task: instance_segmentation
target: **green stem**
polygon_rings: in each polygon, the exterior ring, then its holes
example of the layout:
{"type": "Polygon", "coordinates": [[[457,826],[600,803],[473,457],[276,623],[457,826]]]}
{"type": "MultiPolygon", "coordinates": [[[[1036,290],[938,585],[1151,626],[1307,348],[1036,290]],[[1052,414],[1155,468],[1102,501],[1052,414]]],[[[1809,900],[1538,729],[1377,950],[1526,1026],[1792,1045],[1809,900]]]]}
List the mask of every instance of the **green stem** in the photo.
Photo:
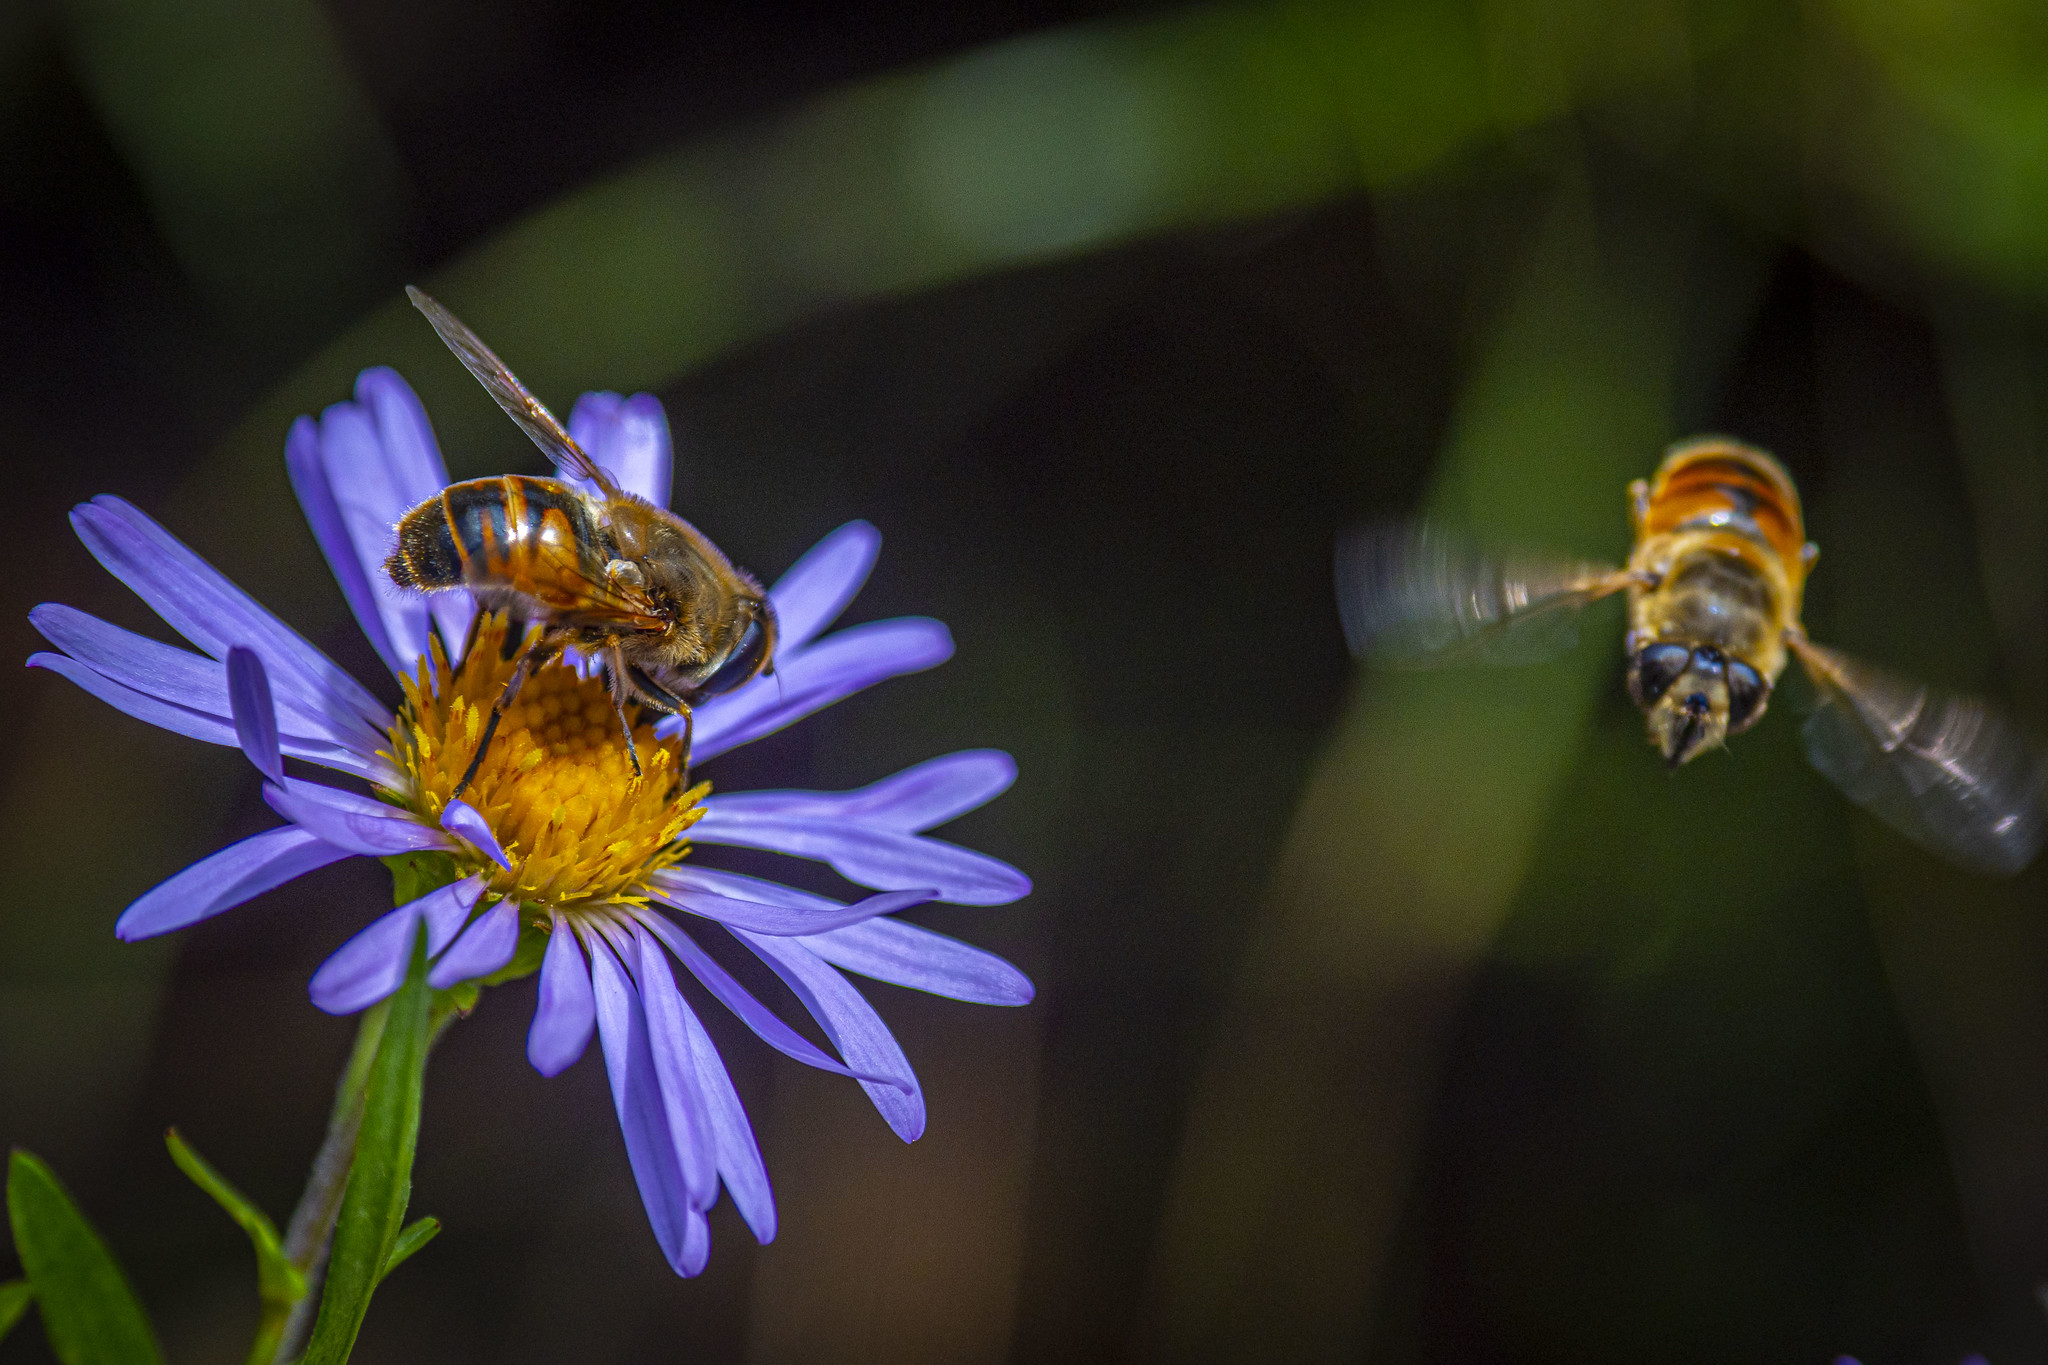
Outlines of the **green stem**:
{"type": "MultiPolygon", "coordinates": [[[[387,1001],[364,1011],[351,1055],[339,1081],[326,1135],[313,1163],[305,1189],[290,1218],[281,1248],[287,1260],[305,1276],[306,1292],[294,1302],[266,1301],[247,1365],[287,1365],[302,1349],[318,1308],[326,1258],[352,1166],[368,1081],[389,1010],[387,1001]]],[[[464,1012],[446,992],[438,992],[431,1009],[428,1048],[432,1048],[446,1028],[464,1012]]]]}
{"type": "Polygon", "coordinates": [[[301,1348],[319,1301],[319,1281],[353,1158],[368,1079],[389,1008],[381,1003],[364,1012],[350,1057],[339,1081],[325,1137],[313,1163],[305,1188],[290,1218],[282,1244],[283,1256],[306,1277],[306,1293],[294,1303],[267,1302],[247,1365],[285,1365],[301,1348]]]}

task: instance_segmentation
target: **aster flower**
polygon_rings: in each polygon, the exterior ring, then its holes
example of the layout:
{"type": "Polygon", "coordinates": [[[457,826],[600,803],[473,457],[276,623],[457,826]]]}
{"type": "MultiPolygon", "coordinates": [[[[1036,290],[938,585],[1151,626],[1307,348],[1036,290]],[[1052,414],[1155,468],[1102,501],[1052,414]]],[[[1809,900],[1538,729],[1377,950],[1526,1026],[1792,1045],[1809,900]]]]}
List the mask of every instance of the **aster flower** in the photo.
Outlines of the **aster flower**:
{"type": "MultiPolygon", "coordinates": [[[[352,1014],[393,993],[423,923],[436,989],[487,981],[538,959],[539,993],[527,1054],[543,1075],[560,1073],[598,1036],[632,1169],[661,1249],[679,1274],[697,1274],[709,1256],[707,1213],[722,1183],[759,1241],[774,1237],[776,1210],[753,1132],[718,1053],[673,976],[672,958],[768,1045],[804,1063],[856,1079],[902,1139],[920,1137],[926,1117],[915,1074],[885,1025],[843,971],[980,1004],[1024,1004],[1032,985],[1001,958],[890,915],[926,900],[990,906],[1021,898],[1030,883],[1007,864],[924,833],[1000,794],[1015,776],[1009,756],[989,749],[944,755],[854,791],[721,793],[683,782],[685,770],[882,680],[944,662],[953,646],[940,622],[903,617],[824,634],[861,586],[878,553],[879,533],[857,521],[824,538],[770,590],[782,634],[774,671],[696,709],[693,754],[684,755],[674,718],[635,729],[646,777],[634,778],[606,688],[587,664],[573,659],[538,670],[521,691],[462,801],[450,796],[509,672],[506,621],[455,592],[424,597],[398,590],[381,570],[399,517],[449,482],[424,410],[402,378],[381,367],[362,373],[354,400],[295,423],[286,446],[293,487],[357,620],[404,693],[396,712],[136,507],[110,496],[77,507],[72,522],[90,552],[200,652],[148,639],[57,603],[37,606],[30,620],[56,649],[30,658],[133,717],[199,740],[240,747],[263,776],[265,801],[287,822],[212,855],[144,894],[119,917],[115,933],[133,941],[192,925],[317,868],[354,856],[424,859],[431,888],[369,924],[322,963],[309,988],[320,1009],[352,1014]],[[736,845],[820,861],[875,893],[851,903],[684,860],[693,843],[736,845]],[[743,944],[789,986],[839,1054],[814,1045],[730,975],[702,944],[721,932],[743,944]],[[360,779],[368,793],[290,775],[286,757],[360,779]]],[[[658,401],[589,393],[573,410],[571,434],[628,492],[667,504],[671,443],[658,401]]]]}

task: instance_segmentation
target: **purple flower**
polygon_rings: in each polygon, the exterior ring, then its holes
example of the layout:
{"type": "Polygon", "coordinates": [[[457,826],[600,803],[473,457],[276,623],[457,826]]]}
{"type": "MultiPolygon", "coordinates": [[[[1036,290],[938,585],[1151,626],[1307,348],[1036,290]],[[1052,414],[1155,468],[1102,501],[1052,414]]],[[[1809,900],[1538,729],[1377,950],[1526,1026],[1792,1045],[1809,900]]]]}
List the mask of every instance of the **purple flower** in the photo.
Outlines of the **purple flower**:
{"type": "MultiPolygon", "coordinates": [[[[952,640],[938,621],[905,617],[823,634],[860,588],[879,550],[879,533],[862,521],[839,528],[807,553],[770,591],[782,630],[774,672],[697,708],[694,755],[683,756],[675,722],[635,731],[647,776],[634,778],[603,683],[575,660],[536,671],[507,715],[464,801],[449,796],[509,670],[500,650],[508,625],[456,592],[423,597],[398,591],[381,570],[399,517],[449,482],[425,413],[404,380],[382,367],[362,374],[354,399],[293,425],[285,453],[298,499],[359,623],[406,693],[396,713],[138,509],[104,495],[75,509],[72,523],[91,552],[200,652],[162,645],[57,603],[35,607],[30,620],[56,649],[30,658],[137,719],[202,740],[241,747],[264,778],[264,799],[287,822],[200,861],[142,896],[119,917],[115,933],[131,941],[191,925],[312,870],[351,856],[433,855],[454,878],[375,920],[325,960],[310,982],[314,1003],[335,1014],[365,1009],[397,989],[418,924],[427,926],[431,984],[442,989],[507,971],[526,942],[539,957],[539,1000],[528,1038],[528,1058],[546,1076],[570,1066],[598,1034],[632,1168],[659,1243],[677,1273],[695,1275],[709,1256],[707,1213],[722,1182],[759,1241],[774,1237],[776,1210],[751,1128],[719,1055],[673,977],[673,958],[771,1047],[810,1065],[855,1078],[903,1140],[920,1137],[926,1117],[916,1077],[885,1026],[843,971],[967,1001],[1015,1006],[1031,999],[1031,982],[1001,958],[889,915],[927,900],[994,906],[1026,895],[1030,882],[1011,866],[925,833],[1000,794],[1015,776],[1009,755],[987,749],[944,755],[855,791],[711,794],[681,780],[689,765],[770,733],[878,681],[944,662],[952,640]],[[691,843],[736,845],[818,860],[876,893],[851,903],[682,861],[691,843]],[[807,1041],[718,964],[699,938],[728,933],[786,981],[838,1053],[807,1041]],[[287,756],[367,783],[370,794],[290,776],[287,756]]],[[[667,424],[651,395],[587,394],[573,411],[571,432],[628,491],[665,504],[672,466],[667,424]]]]}

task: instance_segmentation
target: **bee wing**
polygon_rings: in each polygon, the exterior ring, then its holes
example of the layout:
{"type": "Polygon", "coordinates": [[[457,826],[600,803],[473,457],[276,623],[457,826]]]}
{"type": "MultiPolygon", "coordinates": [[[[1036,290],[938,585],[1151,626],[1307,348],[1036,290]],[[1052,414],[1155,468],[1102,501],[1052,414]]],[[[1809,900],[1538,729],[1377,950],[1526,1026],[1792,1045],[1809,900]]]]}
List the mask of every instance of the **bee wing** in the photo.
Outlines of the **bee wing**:
{"type": "Polygon", "coordinates": [[[1976,699],[1948,694],[1895,678],[1836,651],[1795,639],[1791,645],[1822,695],[1822,704],[1801,730],[1811,763],[1852,799],[1914,841],[1972,871],[1997,876],[2015,875],[2032,861],[2043,841],[2043,769],[2024,736],[1997,710],[1976,699]]]}
{"type": "Polygon", "coordinates": [[[1577,615],[1584,606],[1628,586],[1637,579],[1631,571],[1522,553],[1498,557],[1487,556],[1436,525],[1422,523],[1374,526],[1340,538],[1336,554],[1336,580],[1340,617],[1352,653],[1414,667],[1469,662],[1503,665],[1535,663],[1564,652],[1575,643],[1577,615]]]}
{"type": "Polygon", "coordinates": [[[618,494],[617,484],[575,442],[558,420],[521,382],[480,338],[441,304],[415,287],[407,286],[408,297],[428,319],[441,339],[497,402],[559,469],[573,476],[591,481],[609,496],[618,494]]]}
{"type": "MultiPolygon", "coordinates": [[[[509,576],[502,592],[543,608],[549,617],[558,622],[614,629],[623,634],[664,629],[668,623],[656,604],[639,589],[592,572],[580,549],[574,542],[537,539],[521,556],[516,573],[509,576]]],[[[472,588],[487,597],[490,589],[472,588]]]]}

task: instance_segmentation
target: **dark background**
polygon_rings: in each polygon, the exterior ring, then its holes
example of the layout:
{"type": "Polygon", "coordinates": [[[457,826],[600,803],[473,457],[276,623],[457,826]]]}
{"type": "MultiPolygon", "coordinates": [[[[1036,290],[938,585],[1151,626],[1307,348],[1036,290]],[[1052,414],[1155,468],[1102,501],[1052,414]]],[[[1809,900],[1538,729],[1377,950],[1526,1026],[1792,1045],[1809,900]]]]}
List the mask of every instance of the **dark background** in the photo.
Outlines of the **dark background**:
{"type": "MultiPolygon", "coordinates": [[[[2047,37],[2033,8],[1439,2],[1271,6],[309,4],[77,2],[0,13],[0,385],[15,656],[39,647],[22,614],[54,599],[163,633],[70,537],[64,510],[100,491],[133,499],[393,697],[296,518],[278,458],[289,417],[341,399],[363,364],[393,362],[421,389],[458,478],[535,464],[397,298],[415,280],[458,308],[560,410],[587,386],[659,391],[678,439],[678,507],[765,578],[852,516],[883,528],[884,558],[848,620],[925,612],[954,628],[958,656],[714,764],[718,786],[854,785],[950,749],[997,744],[1020,759],[1017,788],[949,833],[1032,874],[1027,902],[918,916],[1015,959],[1040,987],[1019,1012],[870,989],[926,1082],[931,1132],[906,1149],[843,1081],[803,1071],[712,1017],[776,1181],[783,1235],[760,1249],[722,1206],[705,1277],[671,1277],[645,1228],[596,1056],[546,1083],[523,1060],[531,983],[494,990],[434,1055],[413,1202],[447,1230],[378,1295],[357,1359],[896,1361],[1194,1359],[1482,1362],[2048,1360],[2048,953],[2040,869],[1998,886],[1944,868],[1848,808],[1800,758],[1797,683],[1732,751],[1666,777],[1621,689],[1617,612],[1595,612],[1567,661],[1500,677],[1368,678],[1345,658],[1328,580],[1332,538],[1357,520],[1420,510],[1589,555],[1624,551],[1623,487],[1679,435],[1725,430],[1776,450],[1800,482],[1824,557],[1808,598],[1813,633],[1912,675],[1995,694],[2038,731],[2048,693],[2047,37]]],[[[390,892],[367,863],[329,869],[169,941],[114,943],[119,908],[188,861],[273,822],[241,758],[147,729],[32,671],[9,678],[0,907],[0,1135],[49,1159],[125,1261],[174,1362],[240,1359],[256,1311],[245,1243],[162,1152],[171,1123],[281,1219],[296,1197],[351,1030],[306,1003],[305,978],[390,892]]],[[[44,1360],[39,1328],[24,1323],[0,1360],[44,1360]]]]}

